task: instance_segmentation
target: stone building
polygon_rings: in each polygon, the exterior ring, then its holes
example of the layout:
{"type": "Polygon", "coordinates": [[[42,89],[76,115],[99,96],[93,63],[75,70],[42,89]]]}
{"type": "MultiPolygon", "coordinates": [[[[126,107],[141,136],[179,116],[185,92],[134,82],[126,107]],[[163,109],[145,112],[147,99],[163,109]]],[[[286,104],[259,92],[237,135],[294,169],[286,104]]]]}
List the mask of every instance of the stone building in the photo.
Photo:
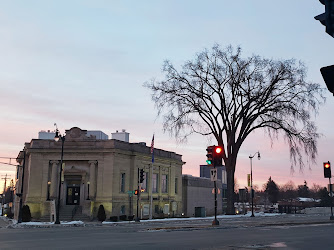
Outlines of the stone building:
{"type": "MultiPolygon", "coordinates": [[[[87,136],[87,131],[76,127],[66,130],[63,158],[63,173],[61,177],[60,210],[60,220],[64,219],[65,211],[71,211],[73,220],[73,213],[78,213],[91,219],[96,219],[98,206],[103,203],[107,217],[125,215],[135,215],[137,208],[137,197],[132,192],[138,188],[138,169],[143,169],[145,178],[142,187],[141,199],[139,203],[139,210],[142,218],[147,217],[151,193],[153,197],[153,217],[172,216],[180,216],[182,211],[182,156],[175,153],[158,149],[154,149],[155,160],[152,174],[151,148],[144,143],[133,143],[112,139],[98,139],[93,135],[87,136]]],[[[50,214],[50,204],[52,200],[57,200],[58,194],[61,151],[62,141],[32,139],[18,155],[17,160],[22,166],[25,154],[23,189],[23,204],[29,205],[33,219],[49,218],[50,214]]],[[[16,190],[20,190],[22,181],[22,168],[18,168],[18,177],[16,190]]],[[[16,199],[15,210],[15,217],[18,216],[19,199],[16,199]]]]}
{"type": "MultiPolygon", "coordinates": [[[[215,202],[213,188],[214,190],[214,182],[208,178],[189,176],[191,175],[183,175],[182,191],[183,195],[183,212],[186,217],[201,217],[210,216],[214,215],[215,211],[215,202]]],[[[217,187],[219,190],[217,196],[217,214],[222,214],[222,196],[221,191],[222,185],[220,179],[217,183],[217,187]]]]}

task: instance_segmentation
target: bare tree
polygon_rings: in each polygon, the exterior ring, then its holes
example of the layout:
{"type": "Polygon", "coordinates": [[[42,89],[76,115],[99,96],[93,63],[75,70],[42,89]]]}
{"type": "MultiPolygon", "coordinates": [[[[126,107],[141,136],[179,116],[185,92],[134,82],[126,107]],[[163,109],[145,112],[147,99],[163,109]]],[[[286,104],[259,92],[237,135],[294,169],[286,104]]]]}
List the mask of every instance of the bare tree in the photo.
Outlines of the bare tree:
{"type": "Polygon", "coordinates": [[[179,71],[168,61],[164,62],[163,69],[165,80],[152,80],[143,85],[152,90],[152,99],[158,111],[158,115],[163,115],[164,123],[164,131],[168,131],[179,140],[185,139],[191,134],[212,135],[220,146],[224,148],[223,158],[227,171],[227,193],[228,201],[227,214],[234,214],[233,190],[235,169],[238,153],[243,142],[253,131],[262,128],[266,130],[272,142],[282,132],[290,149],[292,166],[299,164],[301,169],[303,165],[302,156],[303,150],[311,159],[315,159],[317,152],[317,140],[319,136],[315,125],[311,118],[312,112],[317,113],[319,104],[323,102],[322,90],[318,84],[306,81],[306,69],[304,65],[293,60],[279,60],[265,59],[255,55],[242,59],[240,46],[235,50],[231,45],[223,49],[216,44],[211,50],[206,49],[197,55],[193,61],[187,61],[179,71]]]}

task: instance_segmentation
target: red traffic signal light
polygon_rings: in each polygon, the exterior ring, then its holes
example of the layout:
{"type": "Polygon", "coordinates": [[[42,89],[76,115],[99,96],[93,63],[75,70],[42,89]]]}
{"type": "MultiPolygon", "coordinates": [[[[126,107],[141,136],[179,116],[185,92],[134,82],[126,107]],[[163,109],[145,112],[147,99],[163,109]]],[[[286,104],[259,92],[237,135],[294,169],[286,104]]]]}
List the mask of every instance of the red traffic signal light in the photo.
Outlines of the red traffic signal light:
{"type": "Polygon", "coordinates": [[[136,190],[134,190],[134,195],[138,195],[138,189],[136,190]]]}
{"type": "Polygon", "coordinates": [[[324,167],[324,177],[327,178],[331,178],[331,168],[329,160],[328,162],[325,162],[323,163],[324,167]]]}
{"type": "Polygon", "coordinates": [[[216,146],[215,148],[215,152],[218,156],[221,152],[222,154],[222,147],[218,146],[216,146]]]}
{"type": "Polygon", "coordinates": [[[223,149],[223,147],[219,146],[210,146],[206,148],[207,154],[207,158],[206,163],[207,161],[207,166],[211,166],[214,167],[218,166],[222,166],[223,149]]]}
{"type": "Polygon", "coordinates": [[[214,157],[213,155],[214,161],[214,167],[221,166],[222,166],[223,149],[221,146],[220,146],[214,146],[214,157]]]}

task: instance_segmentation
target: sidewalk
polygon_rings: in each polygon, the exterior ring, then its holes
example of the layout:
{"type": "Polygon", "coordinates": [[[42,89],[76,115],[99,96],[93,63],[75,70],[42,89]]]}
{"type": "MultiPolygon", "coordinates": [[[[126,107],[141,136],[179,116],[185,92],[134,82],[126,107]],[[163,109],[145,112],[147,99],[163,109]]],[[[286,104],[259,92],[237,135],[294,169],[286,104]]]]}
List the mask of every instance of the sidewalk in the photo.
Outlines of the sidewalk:
{"type": "Polygon", "coordinates": [[[265,214],[257,213],[254,217],[250,217],[250,214],[246,215],[222,215],[216,216],[219,222],[219,226],[212,226],[213,217],[189,218],[176,218],[147,220],[142,220],[138,223],[133,221],[111,222],[110,221],[100,222],[96,221],[90,222],[75,221],[69,222],[61,222],[60,226],[49,222],[31,222],[15,224],[10,220],[5,217],[0,217],[0,228],[40,228],[63,227],[99,227],[103,226],[105,227],[112,226],[129,227],[153,230],[156,228],[163,229],[161,228],[170,229],[195,228],[212,227],[224,228],[237,227],[253,227],[276,226],[288,226],[308,224],[325,224],[334,223],[334,220],[330,220],[330,216],[321,214],[265,214]]]}
{"type": "Polygon", "coordinates": [[[6,217],[0,216],[0,228],[5,228],[9,225],[13,223],[6,217]]]}

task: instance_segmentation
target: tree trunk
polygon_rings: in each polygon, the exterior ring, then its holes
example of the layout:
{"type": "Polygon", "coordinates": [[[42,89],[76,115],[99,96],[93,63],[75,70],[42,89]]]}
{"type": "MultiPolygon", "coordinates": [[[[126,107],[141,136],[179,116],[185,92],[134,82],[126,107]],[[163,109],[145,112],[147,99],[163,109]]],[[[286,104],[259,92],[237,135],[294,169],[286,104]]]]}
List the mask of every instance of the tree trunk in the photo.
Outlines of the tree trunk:
{"type": "Polygon", "coordinates": [[[235,215],[234,200],[234,178],[235,168],[231,166],[226,166],[227,176],[227,207],[226,214],[231,215],[235,215]]]}

